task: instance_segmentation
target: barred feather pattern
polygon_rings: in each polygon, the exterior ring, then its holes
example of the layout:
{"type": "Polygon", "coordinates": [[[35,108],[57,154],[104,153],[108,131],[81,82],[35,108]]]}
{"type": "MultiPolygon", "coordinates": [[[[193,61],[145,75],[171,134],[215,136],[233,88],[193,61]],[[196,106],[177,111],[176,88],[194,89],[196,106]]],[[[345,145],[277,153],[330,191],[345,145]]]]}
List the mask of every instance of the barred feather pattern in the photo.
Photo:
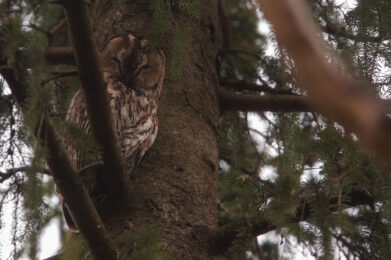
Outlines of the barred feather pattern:
{"type": "MultiPolygon", "coordinates": [[[[130,35],[113,38],[102,52],[100,60],[103,71],[103,76],[110,99],[110,107],[114,118],[115,128],[121,149],[126,171],[130,174],[136,169],[145,153],[153,144],[158,131],[157,102],[162,89],[165,67],[165,57],[162,50],[151,48],[145,41],[141,41],[130,35]]],[[[69,124],[80,128],[90,135],[91,131],[87,111],[85,97],[82,90],[79,90],[72,99],[65,119],[69,124]]],[[[98,211],[105,196],[105,189],[100,177],[99,167],[92,168],[82,172],[81,176],[88,192],[98,211]]],[[[70,140],[66,144],[66,151],[79,170],[92,163],[101,160],[101,154],[99,150],[93,149],[81,152],[75,141],[70,140]]],[[[59,189],[57,190],[60,196],[64,216],[70,230],[78,231],[59,189]]]]}
{"type": "MultiPolygon", "coordinates": [[[[120,144],[124,162],[130,175],[137,166],[147,150],[152,146],[156,137],[158,128],[157,109],[157,98],[161,92],[157,83],[156,89],[147,94],[141,91],[136,91],[128,88],[122,83],[108,73],[104,73],[104,76],[110,100],[111,109],[114,116],[115,126],[120,144]]],[[[82,91],[78,91],[72,100],[66,117],[66,121],[78,126],[86,131],[86,133],[91,134],[91,132],[84,95],[82,91]]],[[[88,160],[84,159],[82,154],[71,145],[67,145],[67,151],[73,161],[76,162],[77,168],[80,169],[92,161],[88,160]]],[[[95,153],[96,161],[100,159],[98,151],[90,151],[95,153]]]]}

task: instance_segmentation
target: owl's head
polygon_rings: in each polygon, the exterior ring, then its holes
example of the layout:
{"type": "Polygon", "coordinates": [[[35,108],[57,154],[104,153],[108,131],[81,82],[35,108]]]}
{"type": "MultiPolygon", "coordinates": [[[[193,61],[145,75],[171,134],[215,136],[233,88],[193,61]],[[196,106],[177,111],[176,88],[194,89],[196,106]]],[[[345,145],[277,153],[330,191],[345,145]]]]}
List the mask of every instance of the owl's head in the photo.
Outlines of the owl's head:
{"type": "Polygon", "coordinates": [[[109,41],[102,51],[101,57],[101,65],[104,72],[107,72],[122,82],[128,87],[136,91],[150,94],[154,92],[160,93],[162,86],[165,70],[165,56],[162,50],[152,47],[147,41],[138,39],[131,34],[124,36],[116,37],[109,41]]]}

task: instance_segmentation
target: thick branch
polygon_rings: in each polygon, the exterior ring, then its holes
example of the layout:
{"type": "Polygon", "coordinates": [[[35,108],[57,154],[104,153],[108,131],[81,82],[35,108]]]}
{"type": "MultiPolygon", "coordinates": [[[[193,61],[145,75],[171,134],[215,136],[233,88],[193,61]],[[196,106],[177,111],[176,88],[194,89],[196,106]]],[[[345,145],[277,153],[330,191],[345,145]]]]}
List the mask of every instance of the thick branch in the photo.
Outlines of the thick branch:
{"type": "Polygon", "coordinates": [[[264,96],[253,94],[237,94],[232,92],[224,91],[219,90],[219,97],[220,107],[222,111],[226,111],[235,110],[253,112],[267,111],[276,112],[317,112],[310,104],[310,99],[304,96],[284,95],[276,95],[264,96]]]}
{"type": "Polygon", "coordinates": [[[240,91],[248,91],[261,92],[265,92],[273,94],[293,94],[291,90],[272,88],[271,87],[264,84],[263,85],[259,85],[254,83],[243,80],[237,81],[239,80],[231,80],[223,79],[219,81],[219,85],[227,87],[240,91]]]}
{"type": "Polygon", "coordinates": [[[107,172],[111,174],[107,179],[108,196],[119,202],[126,196],[128,189],[128,177],[123,173],[122,164],[122,156],[117,138],[114,129],[114,122],[109,102],[109,98],[105,84],[99,65],[97,48],[93,41],[93,36],[85,1],[73,0],[63,2],[65,9],[72,40],[80,78],[81,84],[86,100],[88,114],[93,135],[97,142],[102,147],[103,153],[103,159],[107,172]]]}
{"type": "Polygon", "coordinates": [[[316,102],[313,103],[319,110],[342,124],[347,130],[355,133],[369,146],[375,150],[391,164],[391,121],[385,114],[385,109],[378,99],[359,88],[360,82],[354,79],[351,73],[345,68],[341,74],[341,67],[334,64],[342,64],[326,47],[317,35],[318,29],[313,22],[308,8],[303,1],[277,0],[273,1],[263,0],[258,0],[266,16],[274,26],[278,41],[283,45],[294,60],[302,86],[316,102]]]}
{"type": "MultiPolygon", "coordinates": [[[[95,259],[116,259],[116,252],[111,244],[108,234],[88,194],[83,185],[80,177],[77,173],[63,147],[53,124],[47,115],[43,117],[43,128],[42,135],[37,137],[42,139],[43,143],[48,149],[48,156],[47,160],[53,177],[56,184],[59,188],[66,203],[72,213],[73,218],[86,241],[95,259]]],[[[26,83],[22,73],[17,74],[13,69],[7,67],[6,71],[2,70],[0,72],[7,82],[12,92],[19,104],[24,104],[25,102],[28,85],[26,83]]]]}
{"type": "Polygon", "coordinates": [[[117,258],[117,254],[111,242],[107,232],[83,184],[80,177],[77,173],[63,147],[53,124],[47,116],[44,121],[45,132],[47,137],[48,157],[49,157],[48,164],[53,173],[54,179],[60,190],[63,197],[71,211],[72,217],[81,232],[85,238],[89,248],[95,259],[100,259],[104,260],[117,258]]]}
{"type": "Polygon", "coordinates": [[[74,55],[72,48],[68,47],[48,47],[50,48],[45,48],[43,51],[44,56],[47,61],[53,64],[73,65],[77,64],[76,63],[74,55]]]}

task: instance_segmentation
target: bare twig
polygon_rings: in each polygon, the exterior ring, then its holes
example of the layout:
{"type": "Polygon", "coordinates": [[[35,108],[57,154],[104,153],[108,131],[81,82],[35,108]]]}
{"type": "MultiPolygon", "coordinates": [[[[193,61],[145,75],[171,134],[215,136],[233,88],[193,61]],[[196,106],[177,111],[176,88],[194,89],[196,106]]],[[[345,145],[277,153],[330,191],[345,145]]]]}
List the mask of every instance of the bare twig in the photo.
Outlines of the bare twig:
{"type": "Polygon", "coordinates": [[[27,26],[37,31],[42,33],[47,37],[49,46],[52,46],[56,36],[65,26],[66,24],[66,19],[64,18],[59,21],[56,24],[50,31],[45,30],[34,24],[31,23],[27,26]]]}

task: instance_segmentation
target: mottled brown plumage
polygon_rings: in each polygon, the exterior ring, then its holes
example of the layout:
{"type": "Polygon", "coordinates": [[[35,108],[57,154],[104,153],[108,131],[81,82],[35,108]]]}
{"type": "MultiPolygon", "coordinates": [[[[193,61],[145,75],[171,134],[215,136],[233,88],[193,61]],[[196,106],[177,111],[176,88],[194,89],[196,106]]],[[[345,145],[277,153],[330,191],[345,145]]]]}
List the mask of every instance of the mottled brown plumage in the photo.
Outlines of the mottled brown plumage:
{"type": "MultiPolygon", "coordinates": [[[[101,53],[100,60],[104,78],[109,96],[116,129],[121,148],[126,171],[130,174],[135,170],[146,151],[150,148],[154,141],[158,130],[157,107],[157,100],[161,92],[165,68],[165,57],[162,51],[148,46],[147,41],[141,41],[131,35],[117,37],[108,42],[101,53]]],[[[72,100],[65,120],[72,125],[79,127],[90,134],[90,128],[85,99],[82,89],[75,94],[72,100]]],[[[100,201],[104,196],[105,191],[101,176],[100,167],[95,166],[81,172],[81,176],[94,203],[99,212],[100,201]]],[[[96,150],[90,150],[83,154],[71,140],[67,145],[67,152],[79,170],[92,163],[100,160],[100,153],[96,150]]],[[[62,201],[64,216],[68,225],[71,230],[77,230],[64,201],[62,201]]]]}

